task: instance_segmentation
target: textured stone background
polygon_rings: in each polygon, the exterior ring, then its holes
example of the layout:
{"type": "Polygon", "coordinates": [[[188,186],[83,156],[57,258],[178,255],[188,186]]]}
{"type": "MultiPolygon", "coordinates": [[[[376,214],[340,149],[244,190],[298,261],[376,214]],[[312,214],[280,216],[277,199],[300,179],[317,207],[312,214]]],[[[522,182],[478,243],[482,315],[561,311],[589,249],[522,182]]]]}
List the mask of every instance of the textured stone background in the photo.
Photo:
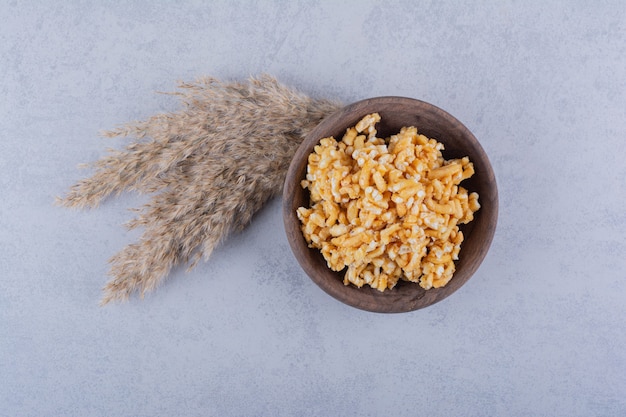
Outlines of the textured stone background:
{"type": "Polygon", "coordinates": [[[273,1],[95,2],[0,1],[0,397],[0,416],[306,416],[310,415],[465,416],[622,416],[626,414],[626,103],[626,7],[623,1],[485,1],[471,5],[461,1],[325,1],[307,2],[273,1]],[[130,194],[109,201],[96,211],[78,212],[52,206],[53,199],[86,173],[75,168],[78,163],[92,161],[125,142],[99,138],[98,131],[178,107],[175,99],[155,92],[175,90],[176,81],[211,75],[227,79],[239,79],[266,71],[310,94],[349,102],[379,95],[402,95],[429,101],[452,113],[474,132],[492,160],[500,188],[500,222],[492,247],[478,273],[455,295],[427,309],[403,315],[378,315],[350,308],[327,296],[300,271],[284,238],[279,200],[266,205],[248,229],[231,239],[190,274],[178,269],[160,290],[143,299],[101,308],[97,305],[108,268],[107,258],[138,237],[121,226],[144,199],[130,194]]]}

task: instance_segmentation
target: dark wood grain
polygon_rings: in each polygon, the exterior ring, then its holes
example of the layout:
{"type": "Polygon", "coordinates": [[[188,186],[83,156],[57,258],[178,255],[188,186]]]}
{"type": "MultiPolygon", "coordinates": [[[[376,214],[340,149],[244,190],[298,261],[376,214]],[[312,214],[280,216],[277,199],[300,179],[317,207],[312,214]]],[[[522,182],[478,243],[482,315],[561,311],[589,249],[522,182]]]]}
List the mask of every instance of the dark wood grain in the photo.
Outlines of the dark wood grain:
{"type": "Polygon", "coordinates": [[[283,215],[286,234],[295,257],[308,276],[324,291],[338,300],[354,307],[372,312],[391,313],[408,312],[423,308],[443,300],[463,286],[477,270],[488,251],[495,232],[498,215],[498,194],[495,176],[487,156],[477,139],[461,122],[440,108],[419,100],[402,97],[377,97],[353,103],[325,119],[308,135],[295,154],[285,180],[283,195],[283,215]],[[479,195],[480,208],[472,222],[461,227],[465,237],[456,266],[456,271],[451,281],[443,288],[424,290],[418,284],[401,281],[391,290],[380,292],[367,286],[361,288],[343,285],[343,272],[335,272],[329,269],[319,250],[309,248],[300,230],[300,222],[296,215],[296,208],[309,205],[309,193],[300,186],[300,182],[305,176],[308,156],[320,139],[330,136],[340,139],[347,128],[353,126],[365,115],[378,111],[382,119],[377,128],[379,137],[387,137],[398,132],[402,126],[416,126],[419,132],[443,143],[445,147],[443,154],[446,159],[468,156],[474,164],[475,175],[461,184],[471,192],[476,191],[479,195]]]}

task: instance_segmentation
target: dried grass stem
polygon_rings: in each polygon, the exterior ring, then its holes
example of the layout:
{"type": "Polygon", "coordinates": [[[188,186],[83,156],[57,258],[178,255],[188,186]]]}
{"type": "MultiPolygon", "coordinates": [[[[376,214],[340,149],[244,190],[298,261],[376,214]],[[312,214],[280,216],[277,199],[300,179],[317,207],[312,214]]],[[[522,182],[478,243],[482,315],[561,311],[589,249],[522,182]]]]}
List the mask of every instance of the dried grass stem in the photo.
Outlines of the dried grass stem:
{"type": "Polygon", "coordinates": [[[135,138],[122,150],[109,150],[108,154],[92,164],[94,174],[77,182],[58,203],[65,206],[79,208],[97,207],[106,197],[126,191],[154,194],[150,201],[138,210],[138,215],[126,225],[130,228],[145,228],[142,237],[111,258],[110,280],[104,289],[103,304],[116,300],[125,300],[136,291],[142,295],[156,288],[175,265],[190,263],[191,269],[201,257],[208,258],[217,245],[230,233],[243,228],[268,199],[280,193],[286,172],[295,151],[307,133],[325,117],[340,108],[341,104],[323,99],[314,99],[282,84],[271,76],[263,75],[243,82],[223,82],[213,78],[203,78],[191,83],[179,83],[179,91],[170,93],[180,98],[183,107],[180,111],[156,115],[144,121],[131,123],[103,134],[108,137],[125,136],[135,138]]]}

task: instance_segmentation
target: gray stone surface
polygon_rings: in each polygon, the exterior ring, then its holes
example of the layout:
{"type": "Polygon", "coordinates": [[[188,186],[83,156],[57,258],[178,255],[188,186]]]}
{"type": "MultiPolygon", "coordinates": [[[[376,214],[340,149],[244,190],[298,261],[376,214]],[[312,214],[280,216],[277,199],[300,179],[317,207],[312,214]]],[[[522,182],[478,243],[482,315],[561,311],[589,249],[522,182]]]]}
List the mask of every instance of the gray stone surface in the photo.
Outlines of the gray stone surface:
{"type": "Polygon", "coordinates": [[[626,181],[626,7],[623,2],[413,1],[288,2],[284,1],[81,2],[1,1],[0,6],[0,395],[1,416],[327,416],[331,415],[440,416],[622,416],[626,414],[626,181]],[[107,258],[138,237],[121,226],[144,199],[130,194],[109,200],[97,210],[82,212],[55,207],[52,200],[85,174],[75,165],[102,157],[107,147],[121,147],[125,141],[99,138],[98,131],[177,108],[175,99],[155,92],[175,90],[176,82],[206,75],[238,80],[265,71],[312,95],[350,102],[380,95],[402,95],[429,101],[452,113],[475,133],[493,162],[500,189],[500,221],[492,247],[478,273],[455,295],[429,308],[402,315],[378,315],[350,308],[327,296],[302,273],[285,242],[279,200],[271,201],[244,232],[230,239],[192,272],[175,271],[164,286],[144,299],[99,308],[100,291],[107,279],[107,258]]]}

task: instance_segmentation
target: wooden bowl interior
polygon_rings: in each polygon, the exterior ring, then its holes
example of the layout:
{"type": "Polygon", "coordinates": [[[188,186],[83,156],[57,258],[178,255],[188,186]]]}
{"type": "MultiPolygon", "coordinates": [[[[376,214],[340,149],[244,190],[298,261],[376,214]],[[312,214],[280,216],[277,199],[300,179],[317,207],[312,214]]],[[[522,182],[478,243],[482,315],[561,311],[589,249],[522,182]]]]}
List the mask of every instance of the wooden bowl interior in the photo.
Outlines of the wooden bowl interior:
{"type": "Polygon", "coordinates": [[[414,99],[399,97],[379,97],[358,102],[348,106],[325,119],[308,135],[295,154],[286,177],[283,194],[283,215],[286,234],[294,255],[308,276],[329,295],[351,306],[372,312],[396,313],[416,310],[439,302],[459,289],[477,270],[488,250],[496,228],[498,207],[497,187],[494,174],[486,154],[472,133],[462,124],[446,112],[430,104],[414,99]],[[418,132],[444,143],[443,156],[447,159],[468,156],[474,164],[475,172],[473,177],[460,184],[467,189],[478,193],[481,206],[473,221],[460,227],[465,237],[456,266],[456,271],[451,281],[443,288],[424,290],[418,284],[401,281],[393,289],[382,292],[366,286],[359,288],[343,285],[343,272],[335,272],[329,269],[319,250],[309,248],[301,232],[301,225],[296,213],[298,207],[309,206],[309,192],[300,186],[300,181],[305,178],[308,156],[321,138],[332,136],[340,140],[347,128],[354,126],[364,115],[378,111],[382,120],[377,126],[378,137],[387,137],[398,132],[403,126],[417,126],[418,132]]]}

